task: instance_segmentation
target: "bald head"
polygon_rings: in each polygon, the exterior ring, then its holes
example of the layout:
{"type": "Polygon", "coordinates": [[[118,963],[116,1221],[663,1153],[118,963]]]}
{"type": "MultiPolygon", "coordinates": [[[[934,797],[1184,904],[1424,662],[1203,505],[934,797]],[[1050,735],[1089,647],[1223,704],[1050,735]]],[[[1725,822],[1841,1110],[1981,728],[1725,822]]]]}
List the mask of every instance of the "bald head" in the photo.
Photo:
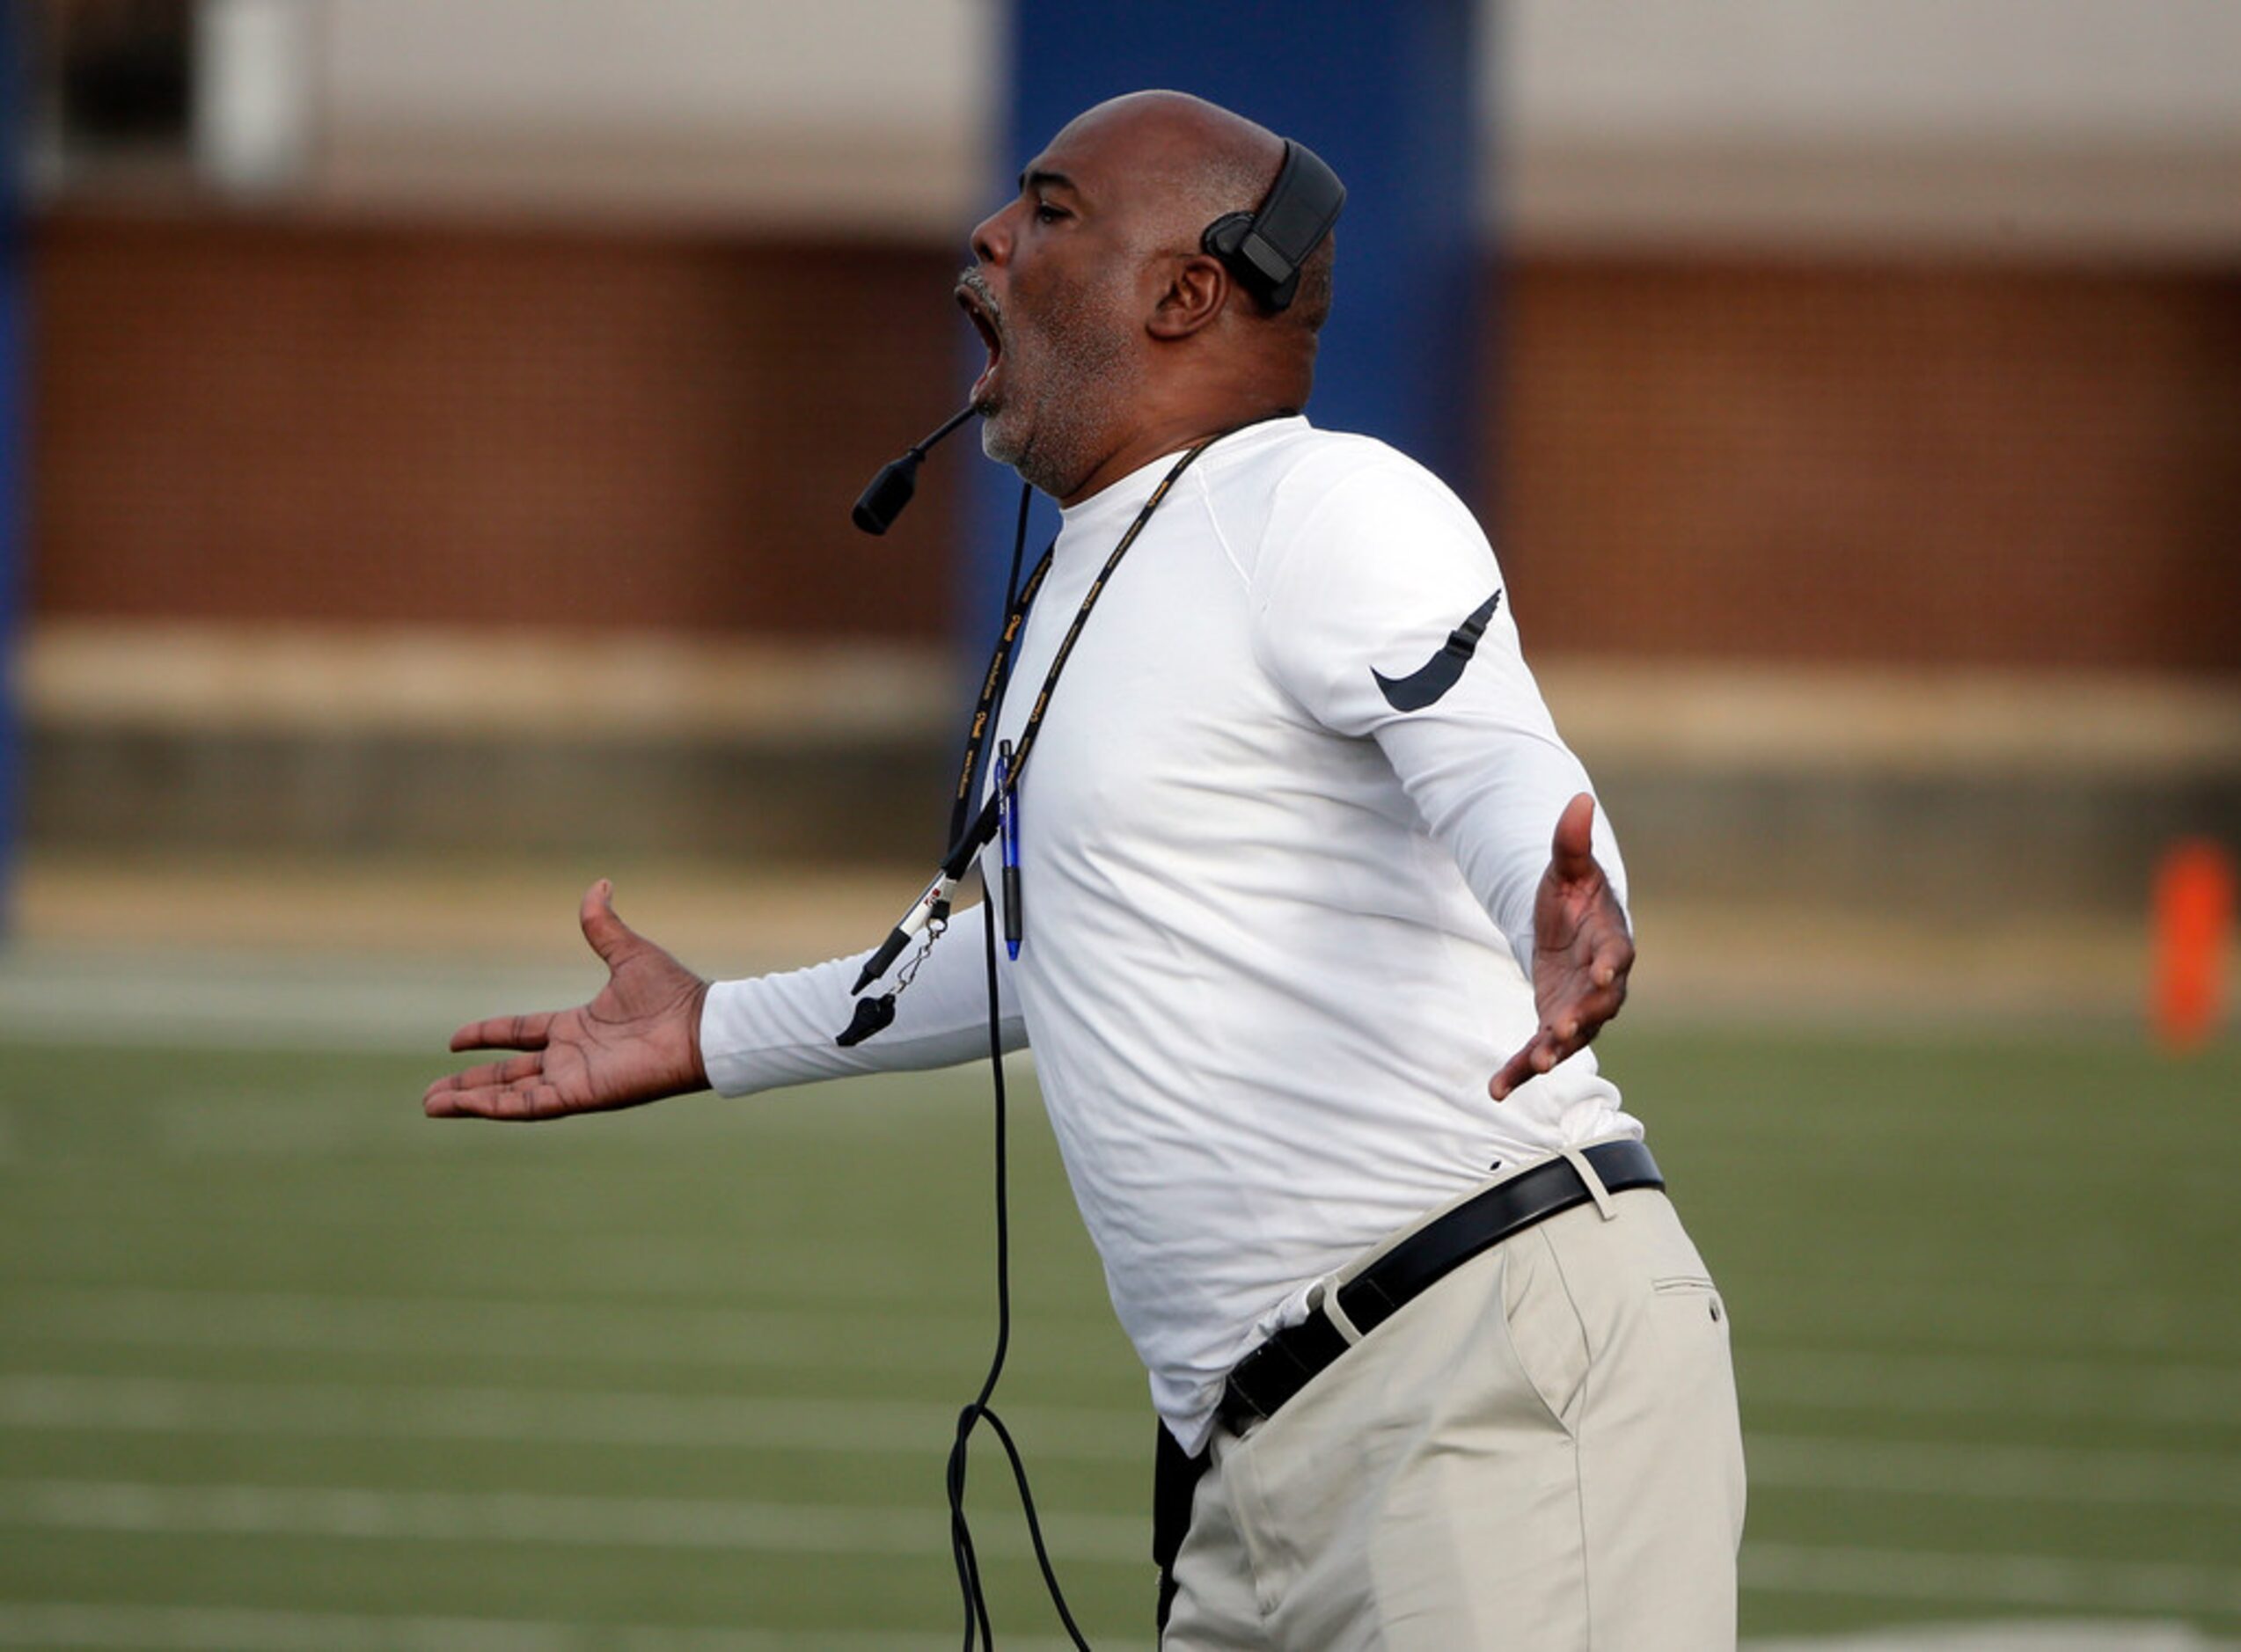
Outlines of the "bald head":
{"type": "Polygon", "coordinates": [[[974,230],[975,266],[960,279],[958,296],[990,347],[990,363],[974,388],[985,451],[1068,503],[1161,454],[1253,420],[1303,409],[1312,388],[1317,329],[1329,308],[1330,249],[1327,238],[1301,267],[1299,290],[1289,307],[1273,311],[1202,243],[1207,225],[1227,214],[1256,210],[1283,167],[1285,142],[1257,124],[1194,96],[1148,91],[1103,102],[1069,122],[1023,169],[1018,194],[974,230]]]}
{"type": "MultiPolygon", "coordinates": [[[[1255,211],[1267,196],[1283,164],[1285,144],[1277,134],[1241,115],[1190,93],[1149,89],[1110,99],[1079,115],[1059,135],[1111,144],[1131,158],[1131,181],[1143,188],[1142,208],[1158,239],[1172,248],[1196,250],[1206,225],[1227,214],[1255,211]]],[[[1329,313],[1333,238],[1327,235],[1302,267],[1300,289],[1292,305],[1278,312],[1254,303],[1255,314],[1313,336],[1329,313]]]]}

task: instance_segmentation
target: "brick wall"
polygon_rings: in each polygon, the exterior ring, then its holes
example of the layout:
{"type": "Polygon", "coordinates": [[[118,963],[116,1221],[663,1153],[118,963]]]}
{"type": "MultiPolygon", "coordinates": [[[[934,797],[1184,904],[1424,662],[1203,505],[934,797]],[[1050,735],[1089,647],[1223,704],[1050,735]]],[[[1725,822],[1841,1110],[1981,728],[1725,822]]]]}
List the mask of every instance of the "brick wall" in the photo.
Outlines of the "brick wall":
{"type": "MultiPolygon", "coordinates": [[[[942,417],[965,342],[945,296],[953,255],[936,250],[787,244],[702,235],[55,216],[38,226],[33,610],[46,615],[672,626],[744,634],[940,634],[948,612],[941,502],[912,517],[904,553],[853,533],[845,509],[874,465],[942,417]]],[[[1508,280],[1490,370],[1504,376],[1494,519],[1515,595],[1538,647],[1645,655],[2216,670],[2241,669],[2241,278],[2205,272],[1582,259],[1529,259],[1508,280]]]]}
{"type": "Polygon", "coordinates": [[[2241,280],[2233,276],[1980,267],[1798,267],[1775,264],[1529,263],[1511,284],[1501,538],[1531,634],[1542,647],[1644,654],[2241,671],[2241,280]]]}
{"type": "Polygon", "coordinates": [[[942,417],[963,341],[938,254],[922,251],[450,229],[57,218],[37,229],[33,609],[38,614],[669,626],[784,634],[839,627],[938,635],[946,623],[948,585],[938,556],[898,554],[851,529],[846,510],[870,471],[942,417]]]}

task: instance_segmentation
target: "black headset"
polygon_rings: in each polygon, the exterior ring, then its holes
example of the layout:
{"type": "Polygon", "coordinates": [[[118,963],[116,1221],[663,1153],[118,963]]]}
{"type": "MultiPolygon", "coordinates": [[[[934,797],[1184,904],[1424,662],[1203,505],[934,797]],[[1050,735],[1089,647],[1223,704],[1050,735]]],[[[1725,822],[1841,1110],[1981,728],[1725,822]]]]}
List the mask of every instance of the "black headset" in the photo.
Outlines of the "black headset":
{"type": "MultiPolygon", "coordinates": [[[[1282,164],[1270,190],[1255,212],[1234,211],[1214,219],[1202,233],[1201,250],[1219,259],[1237,281],[1271,314],[1285,310],[1296,297],[1301,267],[1331,230],[1346,199],[1346,188],[1330,167],[1304,144],[1285,139],[1282,164]]],[[[882,536],[913,496],[917,470],[929,450],[964,423],[978,409],[969,405],[876,475],[853,508],[853,524],[866,533],[882,536]]]]}
{"type": "Polygon", "coordinates": [[[1304,144],[1285,139],[1283,163],[1271,190],[1255,212],[1233,212],[1217,218],[1202,232],[1202,250],[1219,259],[1239,281],[1271,312],[1285,310],[1297,296],[1300,267],[1329,232],[1346,200],[1346,188],[1330,167],[1304,144]]]}

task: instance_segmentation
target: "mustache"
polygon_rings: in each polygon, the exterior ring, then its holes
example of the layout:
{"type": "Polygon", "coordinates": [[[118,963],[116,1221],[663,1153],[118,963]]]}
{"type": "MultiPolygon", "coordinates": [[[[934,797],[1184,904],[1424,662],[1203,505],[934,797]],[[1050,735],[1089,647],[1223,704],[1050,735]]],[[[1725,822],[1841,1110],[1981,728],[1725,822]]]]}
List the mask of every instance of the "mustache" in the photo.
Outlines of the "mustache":
{"type": "Polygon", "coordinates": [[[1000,328],[1003,321],[1001,307],[981,271],[977,267],[969,267],[961,273],[956,283],[957,289],[970,293],[991,324],[1000,328]]]}

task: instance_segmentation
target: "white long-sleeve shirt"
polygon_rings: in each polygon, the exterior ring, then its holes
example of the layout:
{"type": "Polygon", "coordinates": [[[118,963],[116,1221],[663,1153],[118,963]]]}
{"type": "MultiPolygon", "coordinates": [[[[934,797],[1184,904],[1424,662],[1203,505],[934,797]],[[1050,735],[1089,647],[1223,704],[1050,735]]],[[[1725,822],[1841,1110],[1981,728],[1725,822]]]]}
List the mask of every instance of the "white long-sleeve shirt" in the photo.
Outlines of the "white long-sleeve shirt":
{"type": "MultiPolygon", "coordinates": [[[[1186,1450],[1202,1444],[1225,1374],[1268,1333],[1304,1315],[1307,1287],[1384,1236],[1483,1181],[1490,1167],[1637,1127],[1586,1050],[1495,1104],[1487,1080],[1538,1027],[1530,980],[1533,903],[1559,813],[1588,778],[1558,736],[1522,657],[1505,595],[1454,686],[1420,710],[1399,710],[1380,682],[1416,673],[1502,585],[1491,549],[1468,510],[1436,477],[1385,445],[1285,418],[1219,440],[1183,476],[1102,595],[1058,686],[1019,790],[1025,946],[1000,971],[1005,1045],[1032,1044],[1045,1104],[1119,1316],[1148,1371],[1154,1404],[1186,1450]]],[[[848,1073],[946,1065],[985,1054],[987,1004],[979,924],[961,921],[935,946],[887,1031],[852,1050],[835,1047],[861,956],[713,989],[703,1016],[702,1050],[714,1087],[731,1095],[848,1073]]],[[[1051,571],[1030,615],[997,734],[1015,742],[1053,654],[1097,570],[1174,460],[1165,457],[1066,511],[1051,571]]],[[[1623,896],[1623,868],[1600,815],[1594,852],[1623,896]]]]}

